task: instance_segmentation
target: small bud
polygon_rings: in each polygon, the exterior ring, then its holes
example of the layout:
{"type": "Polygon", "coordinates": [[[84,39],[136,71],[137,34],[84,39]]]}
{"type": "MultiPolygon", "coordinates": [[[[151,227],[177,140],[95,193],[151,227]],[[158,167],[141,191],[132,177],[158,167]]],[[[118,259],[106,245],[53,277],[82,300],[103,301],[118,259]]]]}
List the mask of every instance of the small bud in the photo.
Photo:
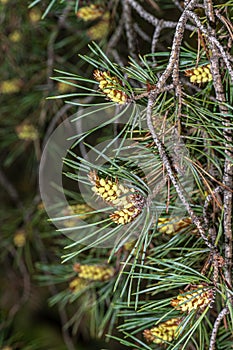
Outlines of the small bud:
{"type": "Polygon", "coordinates": [[[212,81],[212,75],[210,69],[210,64],[202,66],[190,70],[186,70],[185,73],[185,75],[190,77],[190,82],[193,83],[201,84],[212,81]]]}
{"type": "Polygon", "coordinates": [[[173,340],[177,337],[179,333],[177,330],[182,319],[178,318],[174,318],[169,320],[165,322],[159,324],[155,327],[151,329],[148,329],[144,330],[143,335],[146,340],[148,343],[163,344],[167,342],[171,342],[173,340]]]}
{"type": "Polygon", "coordinates": [[[86,6],[82,7],[78,10],[76,14],[78,18],[80,18],[85,21],[92,21],[97,19],[101,17],[104,13],[104,9],[101,7],[97,5],[93,4],[89,5],[91,6],[86,6]]]}
{"type": "Polygon", "coordinates": [[[124,244],[123,247],[125,251],[132,251],[135,245],[136,241],[137,240],[132,240],[134,241],[129,241],[124,244]]]}
{"type": "Polygon", "coordinates": [[[14,244],[17,248],[20,248],[24,246],[26,242],[26,235],[25,230],[21,229],[19,230],[17,230],[16,233],[15,233],[13,238],[14,244]]]}
{"type": "Polygon", "coordinates": [[[1,82],[0,85],[0,93],[5,94],[10,94],[17,93],[21,90],[22,82],[20,79],[15,78],[15,79],[6,80],[1,82]]]}
{"type": "Polygon", "coordinates": [[[107,72],[102,72],[98,70],[95,70],[93,76],[94,74],[95,81],[96,79],[99,83],[99,89],[112,101],[120,104],[124,104],[128,101],[128,97],[126,93],[120,89],[118,88],[123,87],[121,82],[117,77],[113,77],[107,72]]]}
{"type": "Polygon", "coordinates": [[[89,214],[87,214],[93,210],[91,207],[84,203],[85,204],[78,204],[70,205],[70,209],[71,215],[73,214],[77,214],[79,215],[78,218],[83,220],[89,217],[89,214]],[[81,214],[83,215],[80,215],[81,214]]]}
{"type": "Polygon", "coordinates": [[[106,12],[98,23],[92,26],[87,32],[88,35],[91,40],[100,40],[104,38],[108,35],[110,27],[110,13],[108,12],[106,12]]]}
{"type": "Polygon", "coordinates": [[[67,93],[71,92],[75,90],[75,86],[69,84],[64,82],[58,82],[57,85],[57,90],[61,93],[67,93]]]}
{"type": "Polygon", "coordinates": [[[70,290],[74,293],[76,293],[84,289],[89,285],[87,281],[84,279],[78,277],[74,279],[69,283],[69,286],[70,290]]]}
{"type": "Polygon", "coordinates": [[[118,184],[113,182],[110,180],[102,178],[99,178],[95,171],[91,171],[88,176],[90,181],[94,186],[93,188],[92,186],[92,191],[106,201],[111,203],[116,200],[119,194],[119,189],[120,191],[118,184]]]}
{"type": "Polygon", "coordinates": [[[114,182],[108,179],[101,178],[97,175],[95,171],[91,171],[88,176],[90,181],[94,186],[93,188],[92,186],[92,191],[99,196],[105,201],[113,205],[114,206],[127,206],[128,204],[127,196],[136,191],[132,188],[128,188],[122,185],[117,182],[114,182]]]}
{"type": "Polygon", "coordinates": [[[91,171],[89,174],[89,180],[95,185],[92,188],[93,191],[105,201],[115,207],[119,208],[119,210],[114,211],[113,214],[110,214],[110,218],[117,224],[126,224],[132,221],[140,214],[142,210],[145,205],[145,199],[140,193],[136,192],[134,188],[128,188],[118,183],[108,179],[100,178],[95,172],[91,171]]]}
{"type": "MultiPolygon", "coordinates": [[[[172,217],[170,218],[159,218],[158,221],[158,226],[157,228],[160,233],[165,233],[163,234],[172,235],[177,234],[185,228],[193,224],[191,218],[187,217],[181,219],[178,217],[172,217]]],[[[192,233],[196,233],[197,231],[198,230],[194,229],[193,228],[192,233]]]]}
{"type": "Polygon", "coordinates": [[[16,132],[18,136],[19,139],[27,141],[33,141],[37,139],[39,137],[37,129],[31,124],[27,123],[22,123],[22,124],[17,126],[16,128],[16,132]]]}
{"type": "Polygon", "coordinates": [[[178,295],[177,298],[173,299],[171,302],[171,304],[175,309],[180,310],[183,312],[187,312],[186,311],[190,312],[193,310],[203,310],[209,305],[210,305],[213,300],[214,296],[213,290],[208,287],[201,284],[199,285],[195,286],[190,286],[188,291],[178,295]]]}
{"type": "Polygon", "coordinates": [[[110,215],[110,218],[117,224],[122,224],[124,225],[131,222],[140,214],[142,210],[141,211],[138,207],[137,209],[132,203],[132,205],[131,207],[127,209],[123,209],[115,211],[114,212],[114,213],[110,215]]]}
{"type": "Polygon", "coordinates": [[[107,266],[103,265],[82,265],[78,263],[76,263],[73,267],[74,271],[78,273],[78,277],[81,278],[85,280],[96,281],[106,281],[110,279],[114,276],[116,270],[112,267],[107,266]]]}
{"type": "Polygon", "coordinates": [[[76,204],[70,205],[65,208],[61,211],[62,216],[67,216],[63,223],[65,227],[76,227],[79,222],[79,220],[84,220],[90,217],[91,213],[90,215],[89,212],[93,211],[93,208],[84,203],[85,204],[76,204]]]}
{"type": "Polygon", "coordinates": [[[10,41],[16,43],[21,41],[22,37],[21,33],[19,32],[21,31],[16,30],[14,31],[11,33],[10,33],[8,37],[10,41]]]}
{"type": "Polygon", "coordinates": [[[36,23],[40,20],[42,15],[40,10],[38,8],[34,8],[30,10],[29,15],[30,22],[35,24],[36,23]]]}

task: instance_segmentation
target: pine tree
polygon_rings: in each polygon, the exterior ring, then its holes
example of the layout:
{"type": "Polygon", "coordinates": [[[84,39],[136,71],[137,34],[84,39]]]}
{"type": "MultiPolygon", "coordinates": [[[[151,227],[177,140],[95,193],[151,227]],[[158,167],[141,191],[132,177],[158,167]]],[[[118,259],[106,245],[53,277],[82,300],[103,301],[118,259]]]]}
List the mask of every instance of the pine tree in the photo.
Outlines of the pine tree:
{"type": "MultiPolygon", "coordinates": [[[[69,1],[33,1],[27,13],[22,9],[21,32],[11,24],[5,46],[14,68],[11,74],[4,73],[0,88],[6,102],[2,108],[2,158],[8,154],[0,170],[0,181],[11,201],[2,212],[4,217],[2,245],[5,249],[1,256],[9,276],[20,272],[23,283],[21,299],[9,310],[6,306],[2,331],[2,349],[33,348],[27,340],[14,337],[11,330],[15,319],[30,298],[29,287],[34,288],[34,278],[50,294],[49,305],[56,308],[62,325],[61,330],[66,349],[78,349],[77,335],[87,335],[96,340],[93,349],[119,348],[126,349],[176,349],[199,350],[230,349],[232,345],[232,191],[233,187],[232,138],[233,119],[232,114],[233,78],[232,55],[232,1],[194,0],[175,0],[69,1]],[[40,169],[39,187],[35,182],[30,185],[31,191],[22,202],[16,180],[6,175],[9,168],[27,160],[31,169],[25,169],[26,181],[40,169]],[[35,36],[28,63],[24,54],[30,30],[35,36]],[[16,46],[24,39],[25,43],[23,50],[16,46]],[[46,67],[40,58],[39,50],[46,59],[46,67]],[[9,260],[14,260],[15,267],[9,268],[9,260]],[[29,20],[23,23],[23,16],[29,16],[29,20]],[[13,114],[16,99],[19,106],[13,114]],[[105,344],[98,343],[97,339],[106,340],[105,344]],[[60,181],[53,180],[58,173],[60,181]],[[37,198],[40,191],[42,202],[37,198]],[[32,86],[41,87],[31,91],[32,86]]],[[[2,0],[1,6],[6,17],[10,18],[10,3],[2,0]]],[[[33,349],[41,348],[36,338],[33,349]]],[[[9,67],[9,60],[3,60],[3,67],[9,67]]]]}

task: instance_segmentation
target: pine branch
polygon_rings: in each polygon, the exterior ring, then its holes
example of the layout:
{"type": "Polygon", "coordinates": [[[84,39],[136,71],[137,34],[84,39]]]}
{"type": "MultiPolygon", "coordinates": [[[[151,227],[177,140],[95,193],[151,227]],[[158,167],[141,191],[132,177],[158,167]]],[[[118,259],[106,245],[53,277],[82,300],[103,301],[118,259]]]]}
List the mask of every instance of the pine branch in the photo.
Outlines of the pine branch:
{"type": "MultiPolygon", "coordinates": [[[[15,129],[22,115],[34,117],[34,97],[29,90],[37,83],[37,91],[48,87],[53,94],[50,99],[60,98],[56,104],[47,106],[39,101],[43,93],[37,95],[40,115],[37,145],[46,143],[57,126],[75,108],[78,113],[75,131],[77,139],[64,162],[64,167],[71,169],[65,174],[69,181],[77,181],[88,189],[82,198],[82,186],[69,191],[64,180],[64,193],[71,202],[56,220],[63,222],[67,238],[51,232],[45,224],[46,218],[37,215],[37,203],[33,203],[28,213],[16,218],[14,208],[24,209],[14,184],[0,167],[0,183],[13,202],[12,211],[15,221],[7,218],[12,214],[3,211],[3,251],[1,257],[10,252],[22,276],[22,298],[10,309],[8,327],[30,296],[30,269],[38,257],[42,272],[38,279],[49,288],[51,305],[57,305],[65,348],[75,350],[75,341],[68,331],[82,332],[82,318],[85,317],[84,328],[91,322],[90,333],[100,336],[116,327],[118,314],[122,337],[115,338],[126,347],[141,350],[163,347],[189,349],[215,348],[228,349],[231,339],[232,275],[232,200],[233,175],[232,94],[233,68],[230,53],[233,37],[233,31],[229,16],[233,1],[213,6],[213,0],[158,1],[154,0],[78,1],[70,2],[47,0],[45,6],[46,23],[42,27],[31,21],[25,33],[35,29],[35,35],[42,38],[33,42],[33,59],[39,51],[47,55],[47,61],[39,66],[35,60],[36,71],[26,62],[27,69],[18,65],[24,55],[19,48],[19,61],[14,49],[19,44],[11,45],[9,32],[17,23],[11,19],[9,3],[0,5],[3,10],[2,23],[9,17],[11,22],[3,36],[6,64],[3,58],[3,77],[10,66],[22,79],[22,92],[20,84],[6,91],[7,104],[3,104],[2,133],[3,156],[10,152],[7,162],[17,169],[14,161],[20,154],[35,154],[32,141],[17,139],[15,129]],[[108,198],[114,193],[111,183],[115,178],[114,187],[123,178],[142,193],[141,207],[128,202],[113,214],[114,221],[108,217],[112,205],[101,206],[92,196],[88,173],[94,169],[100,174],[102,186],[96,188],[108,198]],[[91,282],[89,273],[97,270],[101,264],[111,263],[114,273],[111,280],[91,282]],[[105,17],[106,28],[103,37],[90,44],[89,28],[95,28],[105,17]],[[13,235],[13,241],[17,249],[12,251],[12,235],[24,221],[24,243],[17,246],[13,235]],[[125,154],[125,139],[140,147],[130,153],[129,160],[125,154]],[[68,250],[61,265],[54,261],[61,253],[60,249],[64,244],[68,250]],[[176,133],[181,145],[167,141],[170,131],[176,133]],[[96,126],[85,132],[89,116],[96,118],[96,126]],[[49,79],[56,65],[63,76],[49,79]],[[104,164],[93,161],[86,151],[91,150],[104,164]],[[112,249],[97,249],[98,244],[105,244],[109,239],[112,249]],[[103,150],[95,146],[103,140],[111,140],[103,150]],[[167,9],[174,9],[174,20],[167,20],[167,9]],[[12,110],[9,106],[14,100],[19,101],[19,108],[12,110]],[[69,233],[75,230],[78,239],[71,241],[69,233]],[[27,70],[31,74],[35,75],[27,86],[27,70]],[[184,155],[179,155],[183,139],[185,143],[184,155]],[[142,334],[147,336],[151,346],[141,340],[142,334]],[[128,112],[132,108],[129,117],[124,119],[124,106],[128,112]],[[113,145],[113,156],[104,150],[113,145]],[[146,109],[141,113],[135,113],[138,106],[146,109]],[[143,149],[148,150],[152,157],[147,159],[143,149]],[[85,111],[85,107],[93,107],[93,114],[85,111]],[[71,99],[64,107],[61,99],[71,99]],[[55,243],[46,255],[47,245],[55,243]],[[94,68],[97,72],[98,80],[93,78],[94,68]],[[18,254],[25,254],[25,264],[18,254]],[[84,203],[92,200],[93,208],[84,203]],[[43,75],[41,79],[37,78],[39,69],[43,75]],[[180,325],[177,335],[173,327],[180,325]],[[38,232],[47,240],[43,243],[38,232]],[[77,19],[76,12],[80,4],[80,11],[77,19]],[[79,217],[83,220],[81,225],[77,224],[79,217]],[[78,49],[80,59],[75,60],[78,49]],[[77,75],[66,71],[78,71],[77,75]],[[177,323],[170,322],[175,316],[177,323]],[[214,327],[209,321],[215,319],[214,327]],[[61,282],[61,291],[56,285],[61,282]],[[137,41],[143,44],[137,48],[137,41]],[[136,169],[140,161],[141,169],[136,169]]],[[[33,5],[42,4],[41,0],[34,0],[33,5]]],[[[16,275],[9,269],[9,274],[13,279],[16,275]]],[[[19,344],[8,344],[15,348],[19,344]]],[[[0,82],[1,93],[4,84],[0,82]]],[[[28,178],[28,167],[25,173],[28,178]]]]}

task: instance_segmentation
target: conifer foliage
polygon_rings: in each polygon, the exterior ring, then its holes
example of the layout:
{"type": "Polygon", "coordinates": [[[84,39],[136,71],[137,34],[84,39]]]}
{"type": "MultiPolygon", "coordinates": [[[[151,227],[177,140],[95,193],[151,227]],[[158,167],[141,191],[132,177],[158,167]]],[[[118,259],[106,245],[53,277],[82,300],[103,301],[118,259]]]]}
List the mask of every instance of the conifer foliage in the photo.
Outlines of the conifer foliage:
{"type": "MultiPolygon", "coordinates": [[[[65,1],[51,0],[22,1],[15,9],[15,0],[0,0],[1,39],[1,74],[0,185],[3,190],[1,197],[1,258],[2,318],[0,333],[1,350],[62,349],[202,350],[231,349],[233,341],[232,240],[233,184],[233,61],[232,54],[233,32],[233,1],[197,0],[127,0],[65,1]],[[55,217],[48,217],[47,204],[41,200],[41,182],[38,178],[38,170],[43,161],[44,153],[56,129],[72,117],[73,143],[62,160],[62,190],[67,200],[66,208],[54,195],[53,204],[59,214],[55,217]],[[47,315],[57,322],[45,322],[47,315]]],[[[57,154],[59,148],[53,147],[52,153],[57,154]]],[[[48,166],[42,175],[52,171],[48,166]]]]}

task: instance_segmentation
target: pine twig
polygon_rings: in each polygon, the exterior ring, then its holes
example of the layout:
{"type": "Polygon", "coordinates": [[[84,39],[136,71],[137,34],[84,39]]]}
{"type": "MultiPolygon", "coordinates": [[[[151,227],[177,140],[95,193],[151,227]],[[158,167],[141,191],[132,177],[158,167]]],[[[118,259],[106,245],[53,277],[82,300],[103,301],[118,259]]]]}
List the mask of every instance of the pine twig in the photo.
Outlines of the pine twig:
{"type": "MultiPolygon", "coordinates": [[[[161,31],[163,27],[163,20],[160,20],[158,23],[158,24],[155,28],[152,39],[151,46],[151,52],[152,54],[156,52],[155,51],[159,38],[161,31]]],[[[153,56],[153,61],[155,61],[155,59],[153,56]]]]}
{"type": "Polygon", "coordinates": [[[215,350],[216,346],[216,341],[218,330],[222,320],[229,312],[229,311],[228,307],[225,307],[219,314],[215,321],[212,332],[210,340],[209,350],[215,350]]]}
{"type": "Polygon", "coordinates": [[[171,74],[178,59],[185,29],[185,26],[188,19],[188,10],[191,10],[195,5],[197,1],[198,0],[191,0],[180,17],[178,22],[176,26],[176,28],[173,40],[171,52],[169,59],[168,65],[163,73],[160,77],[154,89],[152,90],[160,90],[160,89],[165,83],[171,74]]]}
{"type": "Polygon", "coordinates": [[[185,197],[184,192],[175,175],[171,165],[164,146],[157,135],[154,129],[152,121],[152,115],[153,105],[155,100],[155,96],[152,92],[148,99],[147,112],[147,123],[149,130],[156,145],[159,153],[167,172],[170,179],[179,197],[187,211],[193,222],[197,227],[201,236],[205,243],[212,252],[216,251],[216,247],[211,243],[209,241],[206,235],[206,230],[203,226],[200,219],[196,215],[188,202],[185,197]]]}
{"type": "Polygon", "coordinates": [[[182,134],[181,133],[181,122],[182,104],[182,88],[180,80],[179,69],[179,55],[178,58],[175,62],[174,67],[174,69],[172,75],[173,82],[175,89],[175,93],[178,100],[178,107],[176,115],[177,119],[177,125],[178,135],[182,134]]]}
{"type": "MultiPolygon", "coordinates": [[[[133,97],[130,101],[130,102],[138,100],[142,98],[147,97],[150,95],[151,91],[147,91],[145,92],[144,92],[140,94],[133,97]]],[[[157,88],[156,93],[159,93],[169,91],[174,89],[174,85],[173,84],[169,84],[169,85],[164,86],[160,88],[160,89],[159,91],[157,88]]]]}
{"type": "Polygon", "coordinates": [[[214,27],[215,23],[214,9],[213,8],[212,0],[204,0],[204,7],[206,14],[207,19],[208,19],[209,25],[212,29],[214,27]]]}
{"type": "Polygon", "coordinates": [[[107,54],[109,50],[116,47],[120,39],[121,39],[124,25],[124,17],[122,16],[117,27],[112,35],[108,41],[107,48],[106,47],[106,52],[107,54]]]}
{"type": "Polygon", "coordinates": [[[134,0],[128,0],[128,2],[135,11],[144,19],[151,24],[156,27],[159,21],[158,19],[151,14],[144,10],[143,7],[134,0]]]}
{"type": "MultiPolygon", "coordinates": [[[[160,20],[151,14],[146,11],[143,7],[134,0],[128,0],[128,2],[131,6],[142,18],[155,27],[157,27],[158,23],[160,20]]],[[[169,21],[165,20],[167,21],[163,21],[163,28],[176,28],[177,24],[178,23],[173,21],[169,21]]],[[[194,26],[187,24],[185,28],[189,30],[192,31],[196,28],[194,26]]],[[[195,0],[196,3],[197,0],[195,0]]]]}
{"type": "MultiPolygon", "coordinates": [[[[233,150],[232,146],[233,138],[232,132],[229,128],[231,124],[228,115],[229,111],[225,104],[226,100],[220,72],[218,53],[217,47],[214,41],[210,39],[210,47],[212,54],[210,61],[216,98],[219,102],[218,108],[225,119],[223,123],[224,128],[223,132],[225,151],[225,157],[223,179],[223,184],[231,189],[233,186],[233,169],[231,160],[233,154],[233,150]]],[[[226,282],[231,289],[232,285],[232,248],[233,250],[232,241],[232,207],[233,195],[231,191],[225,187],[223,193],[224,198],[223,199],[224,214],[223,223],[225,239],[225,274],[226,282]]],[[[206,15],[209,20],[208,30],[212,37],[215,38],[216,34],[213,24],[215,21],[213,5],[211,0],[204,0],[206,15]]],[[[232,300],[231,296],[228,292],[228,298],[232,300]]]]}
{"type": "Polygon", "coordinates": [[[129,4],[128,0],[122,0],[123,13],[124,23],[125,28],[126,32],[127,41],[128,45],[128,49],[130,56],[134,58],[135,59],[137,59],[136,50],[136,37],[133,26],[131,11],[131,8],[129,4]]]}

